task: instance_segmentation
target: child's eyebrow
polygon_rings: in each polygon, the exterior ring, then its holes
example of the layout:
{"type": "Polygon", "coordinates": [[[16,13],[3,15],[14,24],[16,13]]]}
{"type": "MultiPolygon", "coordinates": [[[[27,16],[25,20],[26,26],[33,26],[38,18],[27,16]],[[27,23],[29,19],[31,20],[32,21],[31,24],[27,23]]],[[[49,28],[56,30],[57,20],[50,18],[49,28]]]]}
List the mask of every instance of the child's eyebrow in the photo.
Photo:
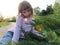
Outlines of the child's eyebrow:
{"type": "Polygon", "coordinates": [[[30,11],[30,8],[23,10],[22,12],[30,11]]]}
{"type": "Polygon", "coordinates": [[[23,10],[25,11],[22,11],[23,14],[26,10],[23,10]]]}
{"type": "Polygon", "coordinates": [[[30,8],[26,9],[29,10],[30,10],[30,8]]]}

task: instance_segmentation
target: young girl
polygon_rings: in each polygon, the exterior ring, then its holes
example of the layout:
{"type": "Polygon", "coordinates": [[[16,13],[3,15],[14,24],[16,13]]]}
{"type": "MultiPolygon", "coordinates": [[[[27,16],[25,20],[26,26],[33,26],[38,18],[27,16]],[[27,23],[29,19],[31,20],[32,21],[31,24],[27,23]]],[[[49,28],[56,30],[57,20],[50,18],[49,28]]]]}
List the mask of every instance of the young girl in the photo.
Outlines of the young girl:
{"type": "Polygon", "coordinates": [[[18,16],[16,22],[16,29],[14,30],[14,34],[12,40],[12,41],[16,42],[20,39],[18,38],[22,39],[23,38],[24,40],[24,33],[22,31],[21,26],[23,28],[26,33],[31,31],[31,32],[36,35],[39,36],[44,37],[42,35],[37,32],[34,28],[35,27],[31,27],[33,26],[29,23],[33,22],[33,10],[31,5],[29,5],[31,4],[26,1],[24,1],[20,3],[18,9],[18,16]],[[33,30],[31,30],[31,29],[32,29],[33,30]]]}
{"type": "MultiPolygon", "coordinates": [[[[44,38],[44,36],[38,33],[34,28],[35,27],[31,27],[33,26],[29,24],[32,22],[33,22],[33,10],[31,5],[29,5],[31,4],[26,1],[24,1],[20,3],[18,7],[18,15],[16,19],[16,27],[13,27],[15,28],[9,31],[9,35],[8,36],[9,36],[8,41],[10,38],[10,42],[12,39],[12,42],[18,42],[19,39],[24,39],[25,37],[24,36],[24,32],[22,30],[23,28],[26,33],[27,33],[31,31],[32,33],[38,36],[40,36],[44,38]],[[14,30],[14,31],[13,32],[13,30],[14,30]]],[[[7,37],[7,36],[2,39],[3,40],[5,40],[3,39],[7,37]]],[[[2,42],[4,41],[0,41],[2,42]]],[[[14,45],[13,43],[12,45],[14,45]]],[[[5,41],[6,43],[6,40],[5,41]]]]}

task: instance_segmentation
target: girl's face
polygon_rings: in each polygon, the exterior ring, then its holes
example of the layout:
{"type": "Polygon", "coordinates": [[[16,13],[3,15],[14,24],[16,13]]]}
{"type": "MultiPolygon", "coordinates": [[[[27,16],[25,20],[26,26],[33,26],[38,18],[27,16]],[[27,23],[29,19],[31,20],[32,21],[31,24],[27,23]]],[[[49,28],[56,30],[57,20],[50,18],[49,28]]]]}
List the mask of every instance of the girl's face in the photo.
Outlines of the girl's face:
{"type": "Polygon", "coordinates": [[[23,10],[22,13],[24,16],[25,17],[29,17],[31,14],[31,10],[29,9],[25,9],[27,10],[23,10]]]}

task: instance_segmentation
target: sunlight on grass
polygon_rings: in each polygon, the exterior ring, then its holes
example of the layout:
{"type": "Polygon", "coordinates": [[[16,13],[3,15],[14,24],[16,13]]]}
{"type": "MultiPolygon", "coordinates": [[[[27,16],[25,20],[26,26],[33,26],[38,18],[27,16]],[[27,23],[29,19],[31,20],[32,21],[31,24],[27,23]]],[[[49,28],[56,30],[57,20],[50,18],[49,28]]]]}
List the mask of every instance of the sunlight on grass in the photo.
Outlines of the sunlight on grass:
{"type": "Polygon", "coordinates": [[[0,27],[5,26],[10,24],[10,22],[0,22],[0,27]]]}

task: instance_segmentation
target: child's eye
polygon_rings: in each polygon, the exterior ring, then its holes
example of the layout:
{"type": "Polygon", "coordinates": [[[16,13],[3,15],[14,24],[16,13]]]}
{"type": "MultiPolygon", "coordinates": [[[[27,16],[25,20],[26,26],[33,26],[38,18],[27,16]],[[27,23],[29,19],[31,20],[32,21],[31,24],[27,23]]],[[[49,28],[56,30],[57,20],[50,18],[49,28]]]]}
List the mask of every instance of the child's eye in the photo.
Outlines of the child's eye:
{"type": "Polygon", "coordinates": [[[24,11],[23,13],[25,13],[24,11]]]}
{"type": "Polygon", "coordinates": [[[31,10],[26,10],[29,12],[31,10]]]}
{"type": "Polygon", "coordinates": [[[22,13],[26,13],[24,12],[26,11],[22,12],[22,13]]]}

